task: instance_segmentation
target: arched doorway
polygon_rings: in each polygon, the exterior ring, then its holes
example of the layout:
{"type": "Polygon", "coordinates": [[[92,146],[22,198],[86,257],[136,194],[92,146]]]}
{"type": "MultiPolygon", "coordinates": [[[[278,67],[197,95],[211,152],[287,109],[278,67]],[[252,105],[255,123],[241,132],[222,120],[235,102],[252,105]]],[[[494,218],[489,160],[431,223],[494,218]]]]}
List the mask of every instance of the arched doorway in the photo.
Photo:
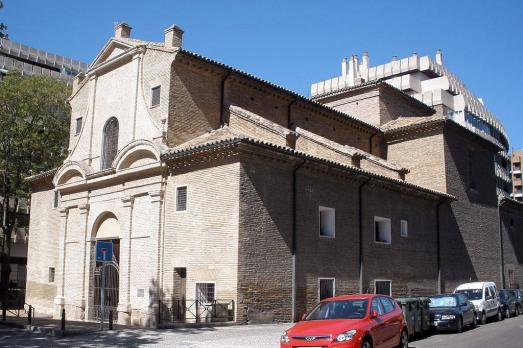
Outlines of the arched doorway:
{"type": "Polygon", "coordinates": [[[120,228],[118,220],[114,214],[110,213],[105,213],[94,226],[94,234],[96,241],[112,242],[113,246],[113,251],[110,262],[97,262],[95,254],[91,255],[94,264],[92,280],[93,282],[93,308],[90,320],[100,320],[102,313],[102,298],[103,296],[103,310],[105,320],[108,320],[110,311],[112,311],[114,320],[117,321],[117,309],[119,298],[119,273],[120,251],[120,240],[119,238],[120,228]],[[104,292],[102,296],[102,283],[104,283],[104,292]]]}

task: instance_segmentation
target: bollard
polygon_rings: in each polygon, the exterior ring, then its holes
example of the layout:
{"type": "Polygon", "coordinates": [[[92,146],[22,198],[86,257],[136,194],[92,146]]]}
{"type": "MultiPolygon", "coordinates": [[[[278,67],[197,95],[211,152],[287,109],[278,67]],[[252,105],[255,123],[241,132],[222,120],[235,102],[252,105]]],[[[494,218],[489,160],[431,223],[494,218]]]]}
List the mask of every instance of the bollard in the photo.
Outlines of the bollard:
{"type": "Polygon", "coordinates": [[[28,325],[31,325],[32,323],[32,307],[33,306],[29,305],[28,316],[28,325]]]}
{"type": "Polygon", "coordinates": [[[113,330],[113,312],[111,309],[109,312],[109,330],[113,330]]]}
{"type": "Polygon", "coordinates": [[[65,330],[65,308],[63,308],[61,312],[61,329],[63,333],[65,330]]]}
{"type": "Polygon", "coordinates": [[[2,305],[2,320],[4,320],[5,322],[6,318],[6,311],[7,311],[5,302],[3,302],[2,305]]]}

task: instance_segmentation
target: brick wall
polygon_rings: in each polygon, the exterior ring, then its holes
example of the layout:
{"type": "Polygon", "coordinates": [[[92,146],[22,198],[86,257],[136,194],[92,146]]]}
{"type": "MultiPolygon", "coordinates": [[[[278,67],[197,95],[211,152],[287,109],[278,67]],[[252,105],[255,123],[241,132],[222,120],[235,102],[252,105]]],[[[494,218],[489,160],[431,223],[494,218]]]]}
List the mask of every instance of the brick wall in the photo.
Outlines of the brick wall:
{"type": "Polygon", "coordinates": [[[168,145],[172,147],[205,133],[210,130],[219,128],[220,122],[221,88],[222,71],[218,70],[209,70],[209,66],[202,66],[201,62],[196,62],[189,58],[177,58],[172,65],[170,87],[168,131],[168,145]]]}
{"type": "Polygon", "coordinates": [[[358,183],[344,178],[337,178],[328,174],[312,171],[313,167],[309,168],[305,167],[298,171],[297,180],[297,200],[296,285],[296,319],[306,312],[310,311],[319,300],[318,278],[335,278],[336,295],[355,293],[359,292],[359,251],[358,208],[358,183]],[[320,236],[319,223],[319,205],[335,209],[335,238],[320,236]]]}
{"type": "Polygon", "coordinates": [[[450,292],[460,283],[472,280],[500,282],[500,250],[499,225],[496,190],[496,180],[494,171],[493,150],[456,125],[446,125],[444,146],[446,169],[447,191],[458,199],[451,203],[451,210],[447,212],[445,224],[442,236],[442,262],[443,278],[446,282],[445,289],[450,292]],[[477,189],[470,188],[470,172],[474,175],[477,189]],[[469,151],[474,153],[471,170],[469,170],[469,151]]]}
{"type": "Polygon", "coordinates": [[[387,139],[387,145],[386,156],[387,160],[410,170],[406,177],[407,181],[422,186],[443,192],[447,191],[444,150],[444,138],[442,129],[434,129],[429,131],[413,132],[402,136],[400,135],[387,139]]]}
{"type": "Polygon", "coordinates": [[[322,98],[319,101],[342,112],[346,113],[363,121],[376,126],[381,126],[380,115],[380,101],[378,88],[375,89],[371,89],[364,91],[358,91],[358,93],[348,93],[322,98]]]}
{"type": "Polygon", "coordinates": [[[165,235],[163,243],[164,256],[163,273],[163,288],[165,301],[186,299],[196,300],[196,282],[214,282],[216,299],[237,302],[238,242],[240,191],[240,164],[236,156],[208,161],[202,157],[188,165],[175,166],[167,180],[165,203],[165,235]],[[187,211],[176,211],[176,188],[180,186],[187,186],[187,211]],[[182,282],[174,268],[186,268],[186,280],[182,282]]]}
{"type": "Polygon", "coordinates": [[[506,288],[520,288],[523,284],[523,205],[515,203],[506,203],[501,207],[500,212],[502,222],[503,244],[504,269],[505,285],[506,288]]]}
{"type": "Polygon", "coordinates": [[[52,315],[53,301],[56,294],[56,282],[49,282],[49,268],[54,266],[56,273],[58,270],[59,232],[58,213],[57,209],[53,209],[54,192],[49,182],[45,185],[34,187],[31,198],[31,215],[29,227],[30,233],[30,237],[28,243],[28,249],[26,295],[26,303],[33,305],[38,313],[52,315]]]}
{"type": "Polygon", "coordinates": [[[363,292],[374,292],[374,280],[392,280],[392,295],[397,297],[415,295],[427,295],[437,293],[437,252],[436,207],[437,201],[400,193],[378,186],[370,184],[362,189],[363,211],[363,292]],[[375,243],[374,217],[376,216],[391,219],[391,244],[375,243]],[[401,220],[406,220],[408,225],[408,237],[400,237],[401,220]]]}
{"type": "Polygon", "coordinates": [[[292,230],[292,169],[289,164],[267,159],[260,158],[254,155],[242,154],[240,177],[240,198],[238,262],[238,305],[237,320],[241,322],[264,322],[279,321],[286,322],[291,321],[292,277],[292,259],[291,252],[292,230]]]}

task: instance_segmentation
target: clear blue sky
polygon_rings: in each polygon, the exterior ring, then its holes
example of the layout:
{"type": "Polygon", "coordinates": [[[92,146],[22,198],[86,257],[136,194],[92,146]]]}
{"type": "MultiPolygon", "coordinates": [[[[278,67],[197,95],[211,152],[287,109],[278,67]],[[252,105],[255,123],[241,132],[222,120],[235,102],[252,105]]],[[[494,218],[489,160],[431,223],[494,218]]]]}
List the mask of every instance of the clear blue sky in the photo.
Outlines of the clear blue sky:
{"type": "Polygon", "coordinates": [[[11,39],[33,46],[90,63],[113,32],[114,22],[127,21],[133,28],[133,37],[159,41],[163,40],[163,30],[174,22],[185,30],[184,43],[185,48],[241,69],[308,96],[311,83],[339,75],[341,58],[368,51],[372,65],[386,62],[394,55],[403,57],[415,52],[421,55],[433,55],[437,47],[442,49],[446,66],[463,80],[476,96],[483,97],[488,108],[498,116],[508,131],[512,147],[523,148],[523,123],[521,119],[523,107],[522,71],[523,57],[523,1],[471,1],[388,1],[357,0],[351,1],[265,0],[261,1],[193,0],[178,1],[134,0],[98,0],[82,1],[60,0],[4,0],[4,9],[0,11],[0,22],[6,22],[11,39]]]}

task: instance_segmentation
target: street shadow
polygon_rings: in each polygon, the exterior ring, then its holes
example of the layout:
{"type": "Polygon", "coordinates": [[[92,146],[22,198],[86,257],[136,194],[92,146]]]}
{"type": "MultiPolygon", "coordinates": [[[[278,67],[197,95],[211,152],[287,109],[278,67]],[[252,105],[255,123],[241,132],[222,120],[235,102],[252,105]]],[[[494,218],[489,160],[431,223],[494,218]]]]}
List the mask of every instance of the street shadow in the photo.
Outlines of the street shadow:
{"type": "Polygon", "coordinates": [[[105,347],[139,347],[143,345],[160,343],[163,339],[163,332],[154,330],[138,329],[127,329],[125,330],[101,331],[88,334],[59,338],[54,341],[54,346],[63,347],[105,347]]]}

